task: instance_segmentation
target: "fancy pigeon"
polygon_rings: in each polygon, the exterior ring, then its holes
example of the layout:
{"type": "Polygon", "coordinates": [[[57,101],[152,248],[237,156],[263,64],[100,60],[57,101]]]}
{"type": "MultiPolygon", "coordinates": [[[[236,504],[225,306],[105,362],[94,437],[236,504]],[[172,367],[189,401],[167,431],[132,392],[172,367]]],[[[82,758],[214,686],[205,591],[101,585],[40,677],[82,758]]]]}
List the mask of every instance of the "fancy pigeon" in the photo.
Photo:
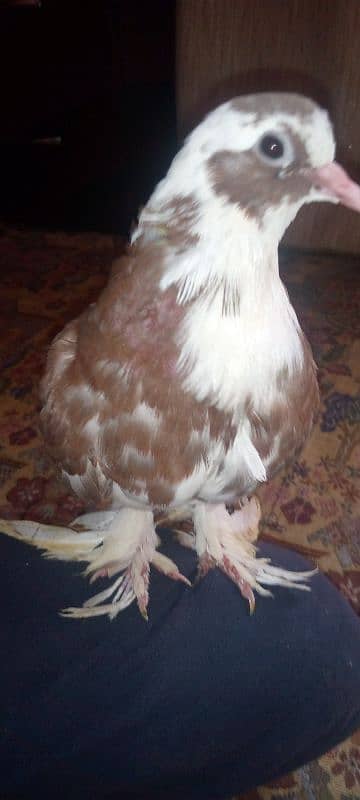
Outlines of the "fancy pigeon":
{"type": "Polygon", "coordinates": [[[41,425],[49,450],[76,494],[97,511],[81,516],[67,529],[18,520],[2,522],[2,531],[32,543],[52,557],[85,562],[92,582],[100,577],[116,578],[107,588],[86,601],[83,607],[66,609],[64,613],[76,618],[108,614],[111,619],[136,599],[142,615],[147,615],[150,564],[173,579],[188,582],[171,560],[161,552],[156,519],[192,519],[193,533],[179,533],[182,543],[196,548],[201,576],[214,566],[221,569],[238,587],[253,611],[256,592],[266,596],[273,584],[306,590],[310,573],[291,573],[257,557],[255,545],[260,518],[260,505],[254,493],[258,485],[271,478],[301,448],[310,431],[319,400],[316,372],[310,349],[278,273],[278,243],[303,204],[318,201],[339,202],[360,212],[360,189],[334,160],[335,143],[328,114],[310,99],[289,93],[264,93],[234,98],[212,111],[190,135],[141,212],[126,255],[116,262],[108,283],[98,300],[59,333],[51,346],[42,387],[41,425]]]}

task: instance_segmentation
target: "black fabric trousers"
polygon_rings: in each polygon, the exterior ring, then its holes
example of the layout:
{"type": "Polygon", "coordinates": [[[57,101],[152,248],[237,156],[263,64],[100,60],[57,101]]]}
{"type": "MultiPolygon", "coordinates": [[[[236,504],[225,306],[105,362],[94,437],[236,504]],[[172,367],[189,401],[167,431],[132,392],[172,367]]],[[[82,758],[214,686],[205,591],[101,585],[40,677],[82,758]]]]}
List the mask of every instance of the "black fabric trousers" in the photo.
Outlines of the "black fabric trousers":
{"type": "MultiPolygon", "coordinates": [[[[326,751],[360,726],[360,622],[348,605],[322,574],[311,579],[311,593],[275,588],[274,599],[258,597],[255,615],[251,618],[246,604],[233,584],[216,569],[190,590],[152,571],[148,624],[143,620],[134,604],[111,623],[107,618],[79,621],[66,620],[57,614],[59,608],[80,603],[92,592],[78,565],[43,560],[37,551],[0,535],[1,577],[1,798],[73,798],[77,800],[100,800],[107,797],[182,800],[226,798],[277,777],[326,751]]],[[[308,566],[301,557],[277,546],[261,545],[261,555],[270,555],[276,565],[302,570],[308,566]]],[[[191,580],[196,576],[195,555],[174,543],[164,548],[191,580]]]]}

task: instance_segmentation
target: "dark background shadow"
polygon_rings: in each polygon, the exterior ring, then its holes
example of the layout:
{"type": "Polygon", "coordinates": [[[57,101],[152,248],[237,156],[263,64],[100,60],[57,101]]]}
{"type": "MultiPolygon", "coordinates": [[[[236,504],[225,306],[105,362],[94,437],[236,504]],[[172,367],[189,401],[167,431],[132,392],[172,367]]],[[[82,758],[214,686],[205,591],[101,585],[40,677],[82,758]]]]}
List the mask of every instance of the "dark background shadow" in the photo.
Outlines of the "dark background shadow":
{"type": "Polygon", "coordinates": [[[127,232],[140,204],[145,202],[154,185],[163,175],[176,149],[174,54],[175,50],[175,3],[170,0],[154,0],[150,3],[132,3],[119,0],[92,0],[86,4],[65,0],[47,0],[38,6],[11,8],[0,2],[0,82],[1,104],[0,133],[0,217],[6,221],[40,227],[127,232]]]}

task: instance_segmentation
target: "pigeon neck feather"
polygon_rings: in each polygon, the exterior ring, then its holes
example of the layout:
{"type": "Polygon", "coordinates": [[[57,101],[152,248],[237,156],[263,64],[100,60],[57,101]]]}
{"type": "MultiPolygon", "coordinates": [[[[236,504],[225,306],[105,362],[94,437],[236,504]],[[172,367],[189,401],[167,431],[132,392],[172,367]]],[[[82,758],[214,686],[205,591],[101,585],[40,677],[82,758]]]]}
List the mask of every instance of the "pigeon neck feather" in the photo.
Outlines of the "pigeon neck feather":
{"type": "Polygon", "coordinates": [[[280,281],[278,270],[278,238],[269,227],[260,229],[255,220],[248,219],[238,207],[213,197],[209,203],[199,205],[199,214],[189,230],[189,245],[183,249],[169,247],[160,284],[161,289],[165,290],[172,285],[176,285],[178,292],[178,303],[185,304],[199,297],[213,299],[220,293],[222,297],[222,314],[240,314],[240,304],[248,301],[257,305],[261,304],[271,290],[272,285],[280,281]]]}

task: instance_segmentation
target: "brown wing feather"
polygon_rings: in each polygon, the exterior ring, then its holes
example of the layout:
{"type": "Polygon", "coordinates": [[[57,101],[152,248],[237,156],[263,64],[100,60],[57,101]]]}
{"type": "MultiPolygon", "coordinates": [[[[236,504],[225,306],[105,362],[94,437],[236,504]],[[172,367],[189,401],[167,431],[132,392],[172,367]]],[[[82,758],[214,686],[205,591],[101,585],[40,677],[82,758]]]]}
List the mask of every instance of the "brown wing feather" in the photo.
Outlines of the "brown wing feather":
{"type": "Polygon", "coordinates": [[[183,390],[176,366],[178,351],[176,340],[177,327],[185,312],[176,302],[176,292],[171,288],[161,294],[158,289],[163,253],[160,245],[155,245],[146,251],[146,264],[141,249],[134,258],[130,256],[120,260],[98,301],[64,329],[51,345],[42,391],[44,405],[41,417],[44,436],[56,461],[70,474],[88,475],[83,487],[87,499],[96,500],[93,494],[100,493],[95,474],[96,464],[108,481],[115,481],[123,489],[136,495],[145,489],[152,505],[163,506],[171,502],[176,484],[191,474],[201,459],[206,458],[206,447],[200,436],[191,436],[194,431],[201,433],[208,423],[212,438],[232,439],[235,434],[228,417],[197,402],[183,390]],[[157,414],[159,424],[133,416],[134,409],[144,402],[157,414]]]}

